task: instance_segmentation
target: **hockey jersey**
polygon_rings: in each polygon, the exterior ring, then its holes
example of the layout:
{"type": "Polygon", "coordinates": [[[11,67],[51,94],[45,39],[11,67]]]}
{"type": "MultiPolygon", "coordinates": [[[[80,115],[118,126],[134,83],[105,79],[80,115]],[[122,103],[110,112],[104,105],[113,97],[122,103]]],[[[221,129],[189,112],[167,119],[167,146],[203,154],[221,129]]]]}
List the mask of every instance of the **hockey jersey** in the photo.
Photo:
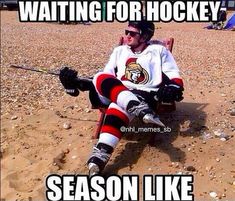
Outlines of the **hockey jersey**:
{"type": "Polygon", "coordinates": [[[164,73],[170,80],[176,80],[176,84],[178,82],[179,86],[183,84],[179,74],[179,69],[170,51],[165,48],[164,46],[156,44],[151,44],[153,45],[148,45],[146,49],[139,53],[133,53],[130,47],[126,45],[116,47],[111,55],[109,60],[104,69],[104,72],[115,75],[124,85],[130,89],[137,89],[147,91],[157,91],[159,86],[162,82],[164,73]]]}

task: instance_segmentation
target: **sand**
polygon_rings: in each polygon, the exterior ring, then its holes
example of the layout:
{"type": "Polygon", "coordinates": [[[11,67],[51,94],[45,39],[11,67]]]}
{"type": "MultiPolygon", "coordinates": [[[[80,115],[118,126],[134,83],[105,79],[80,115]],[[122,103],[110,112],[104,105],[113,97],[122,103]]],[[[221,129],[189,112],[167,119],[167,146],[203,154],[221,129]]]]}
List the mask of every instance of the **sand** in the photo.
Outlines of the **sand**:
{"type": "MultiPolygon", "coordinates": [[[[99,112],[91,109],[87,93],[82,93],[76,99],[65,94],[58,78],[54,76],[9,68],[10,64],[22,65],[58,70],[63,66],[69,66],[77,70],[81,76],[92,76],[105,65],[112,50],[116,45],[126,26],[126,23],[94,23],[89,26],[79,25],[62,25],[54,23],[19,23],[17,11],[1,11],[1,199],[9,201],[16,200],[45,200],[45,178],[51,174],[87,174],[85,163],[96,140],[91,138],[96,128],[99,112]],[[71,129],[64,129],[64,123],[71,124],[71,129]]],[[[184,100],[177,104],[177,109],[174,113],[160,115],[162,120],[172,131],[168,133],[152,133],[126,134],[120,142],[104,172],[105,177],[114,174],[137,174],[141,177],[146,174],[154,175],[161,174],[188,174],[194,176],[194,190],[195,200],[235,200],[235,154],[234,150],[235,76],[235,31],[219,31],[202,29],[207,23],[175,23],[158,23],[154,39],[161,39],[174,36],[175,42],[173,49],[173,54],[181,70],[185,85],[184,100]],[[210,192],[216,192],[217,198],[211,198],[210,192]]],[[[137,121],[137,127],[142,125],[137,121]]]]}

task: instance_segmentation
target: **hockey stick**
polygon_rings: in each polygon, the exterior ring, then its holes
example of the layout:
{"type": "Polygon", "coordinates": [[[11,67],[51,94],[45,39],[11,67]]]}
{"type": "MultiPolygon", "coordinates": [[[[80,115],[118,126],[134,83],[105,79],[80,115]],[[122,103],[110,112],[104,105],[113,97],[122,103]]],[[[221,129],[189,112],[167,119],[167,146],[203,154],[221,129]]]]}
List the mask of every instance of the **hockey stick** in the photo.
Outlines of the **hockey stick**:
{"type": "Polygon", "coordinates": [[[33,67],[20,66],[13,64],[9,66],[12,68],[20,69],[27,70],[37,72],[49,74],[59,76],[59,73],[58,72],[54,72],[44,68],[39,69],[31,68],[33,67]]]}
{"type": "MultiPolygon", "coordinates": [[[[44,68],[37,68],[37,69],[32,67],[20,66],[13,64],[9,66],[12,68],[27,70],[37,72],[48,74],[53,75],[59,76],[59,72],[55,72],[44,68]]],[[[80,81],[92,82],[92,77],[85,78],[83,77],[79,77],[77,78],[79,82],[80,81]]]]}

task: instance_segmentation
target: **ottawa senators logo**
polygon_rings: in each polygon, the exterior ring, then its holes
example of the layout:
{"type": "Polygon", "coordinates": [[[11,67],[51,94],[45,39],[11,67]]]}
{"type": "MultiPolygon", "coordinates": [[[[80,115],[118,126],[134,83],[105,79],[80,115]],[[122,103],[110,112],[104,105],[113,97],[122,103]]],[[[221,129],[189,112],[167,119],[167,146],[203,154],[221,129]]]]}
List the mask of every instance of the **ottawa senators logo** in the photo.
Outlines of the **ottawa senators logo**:
{"type": "Polygon", "coordinates": [[[149,80],[149,76],[147,72],[140,64],[136,63],[137,58],[129,58],[126,63],[125,75],[120,79],[123,80],[128,80],[136,84],[145,84],[149,80]]]}

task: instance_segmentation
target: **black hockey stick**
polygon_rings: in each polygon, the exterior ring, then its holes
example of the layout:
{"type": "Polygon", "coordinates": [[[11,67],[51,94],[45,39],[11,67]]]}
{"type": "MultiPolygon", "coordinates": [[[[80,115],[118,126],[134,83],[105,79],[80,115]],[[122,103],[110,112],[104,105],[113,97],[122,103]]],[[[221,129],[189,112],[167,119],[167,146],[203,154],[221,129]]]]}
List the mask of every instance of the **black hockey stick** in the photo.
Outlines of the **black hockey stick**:
{"type": "Polygon", "coordinates": [[[12,68],[27,70],[37,72],[49,74],[59,76],[59,73],[58,72],[54,72],[44,68],[39,69],[41,68],[37,69],[32,67],[20,66],[13,64],[9,66],[12,68]]]}
{"type": "MultiPolygon", "coordinates": [[[[12,68],[27,70],[37,72],[48,74],[53,75],[59,76],[59,72],[55,72],[44,68],[37,68],[22,66],[17,65],[13,64],[9,66],[12,68]]],[[[83,77],[79,77],[77,78],[79,82],[80,81],[92,82],[92,77],[85,78],[83,77]]]]}

